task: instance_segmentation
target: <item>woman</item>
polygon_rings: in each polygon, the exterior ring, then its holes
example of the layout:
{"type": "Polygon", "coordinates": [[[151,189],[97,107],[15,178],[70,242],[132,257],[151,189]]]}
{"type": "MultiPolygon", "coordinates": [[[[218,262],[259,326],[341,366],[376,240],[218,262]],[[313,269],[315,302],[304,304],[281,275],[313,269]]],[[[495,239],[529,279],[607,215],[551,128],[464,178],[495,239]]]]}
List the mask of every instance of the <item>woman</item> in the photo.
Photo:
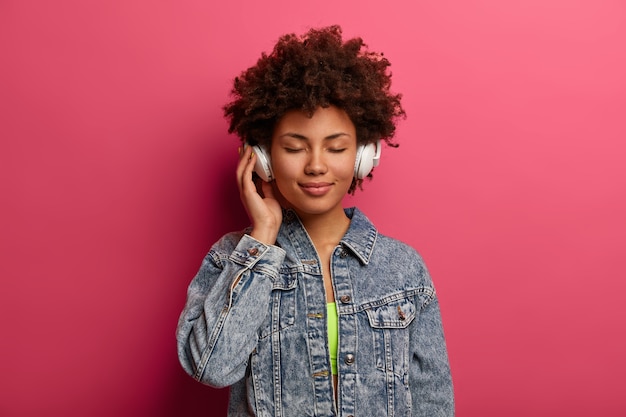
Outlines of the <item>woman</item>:
{"type": "Polygon", "coordinates": [[[186,304],[177,329],[178,352],[183,368],[197,380],[215,387],[230,386],[229,416],[372,416],[453,416],[454,410],[453,391],[439,309],[434,287],[421,258],[412,248],[379,232],[358,208],[343,209],[342,200],[346,193],[353,193],[379,161],[381,139],[393,146],[396,119],[404,115],[399,95],[390,93],[389,62],[380,54],[368,51],[360,38],[343,41],[339,26],[309,31],[305,36],[283,35],[270,55],[266,55],[234,81],[233,101],[224,108],[232,132],[236,132],[247,145],[240,152],[237,175],[241,199],[252,223],[247,230],[226,234],[211,249],[189,287],[186,304]]]}

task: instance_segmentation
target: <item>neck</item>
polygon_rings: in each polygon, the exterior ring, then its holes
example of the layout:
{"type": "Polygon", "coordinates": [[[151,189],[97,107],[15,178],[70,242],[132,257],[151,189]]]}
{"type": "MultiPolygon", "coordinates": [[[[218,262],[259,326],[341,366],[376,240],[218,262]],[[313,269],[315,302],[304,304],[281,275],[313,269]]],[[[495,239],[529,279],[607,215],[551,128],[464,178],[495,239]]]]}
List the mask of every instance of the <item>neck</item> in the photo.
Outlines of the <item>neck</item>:
{"type": "Polygon", "coordinates": [[[320,249],[325,246],[336,246],[343,237],[348,229],[350,224],[350,220],[346,215],[341,206],[339,209],[320,215],[304,215],[298,214],[302,223],[310,236],[316,248],[320,249]]]}

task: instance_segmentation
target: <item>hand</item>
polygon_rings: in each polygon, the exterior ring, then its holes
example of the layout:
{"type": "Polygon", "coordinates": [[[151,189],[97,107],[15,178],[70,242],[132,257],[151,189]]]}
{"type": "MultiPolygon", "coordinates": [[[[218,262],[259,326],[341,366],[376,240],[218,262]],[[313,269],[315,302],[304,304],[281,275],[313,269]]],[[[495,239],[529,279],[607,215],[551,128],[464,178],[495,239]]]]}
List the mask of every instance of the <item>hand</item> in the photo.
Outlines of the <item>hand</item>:
{"type": "Polygon", "coordinates": [[[276,198],[271,184],[261,180],[261,188],[262,196],[258,193],[257,188],[253,180],[253,172],[257,157],[252,153],[252,147],[247,146],[240,153],[240,159],[236,170],[241,201],[252,223],[252,231],[250,235],[264,244],[274,244],[282,221],[282,209],[280,204],[276,198]]]}

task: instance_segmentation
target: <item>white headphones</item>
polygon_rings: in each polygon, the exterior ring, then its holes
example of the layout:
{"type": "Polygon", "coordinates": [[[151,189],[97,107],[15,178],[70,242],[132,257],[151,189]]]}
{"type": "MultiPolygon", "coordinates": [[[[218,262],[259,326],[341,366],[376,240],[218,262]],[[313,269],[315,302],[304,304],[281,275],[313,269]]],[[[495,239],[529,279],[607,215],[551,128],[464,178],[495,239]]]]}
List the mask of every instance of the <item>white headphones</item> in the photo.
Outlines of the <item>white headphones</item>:
{"type": "MultiPolygon", "coordinates": [[[[354,176],[358,179],[364,179],[371,171],[375,167],[379,165],[381,152],[381,143],[379,139],[378,141],[364,145],[359,145],[357,149],[354,172],[354,176]]],[[[257,157],[254,170],[262,180],[269,182],[274,179],[269,153],[260,145],[256,145],[252,147],[257,157]]]]}

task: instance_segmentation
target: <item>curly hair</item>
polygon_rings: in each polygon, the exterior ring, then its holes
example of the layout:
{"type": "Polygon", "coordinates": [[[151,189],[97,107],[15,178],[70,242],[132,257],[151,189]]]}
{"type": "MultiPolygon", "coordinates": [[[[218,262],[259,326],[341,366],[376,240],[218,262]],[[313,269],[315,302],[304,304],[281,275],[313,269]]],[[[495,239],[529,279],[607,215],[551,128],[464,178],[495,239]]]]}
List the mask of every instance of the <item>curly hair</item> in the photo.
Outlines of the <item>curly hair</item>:
{"type": "Polygon", "coordinates": [[[355,38],[343,41],[341,28],[336,25],[318,29],[312,29],[302,36],[288,34],[281,37],[270,54],[263,53],[256,65],[244,71],[235,79],[231,94],[234,100],[224,106],[224,115],[230,121],[229,134],[234,132],[245,142],[269,147],[275,123],[289,110],[302,110],[311,117],[317,108],[334,106],[346,111],[356,129],[357,142],[362,145],[382,139],[390,146],[398,146],[393,140],[397,118],[406,116],[401,104],[401,95],[390,93],[391,73],[387,71],[390,64],[382,53],[370,52],[361,38],[355,38]]]}

